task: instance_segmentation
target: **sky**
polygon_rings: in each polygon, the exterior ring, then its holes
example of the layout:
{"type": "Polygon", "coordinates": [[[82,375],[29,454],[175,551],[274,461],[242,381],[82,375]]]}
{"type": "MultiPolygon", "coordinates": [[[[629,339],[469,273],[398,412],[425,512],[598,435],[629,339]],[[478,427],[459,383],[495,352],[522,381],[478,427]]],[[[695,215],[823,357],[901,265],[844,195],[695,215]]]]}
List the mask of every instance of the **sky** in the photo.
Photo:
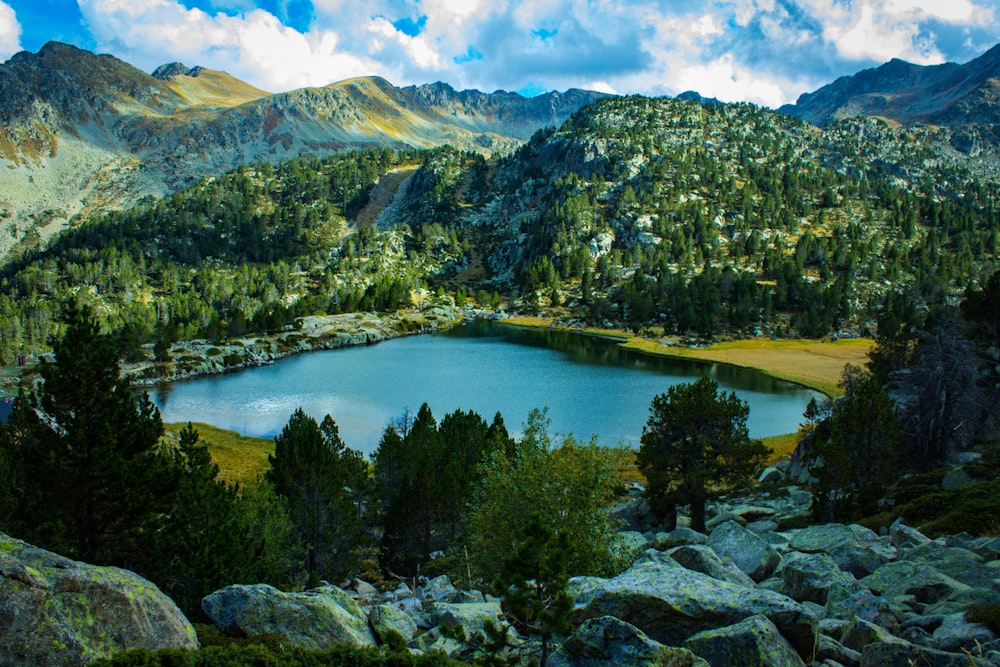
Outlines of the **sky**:
{"type": "Polygon", "coordinates": [[[970,61],[1000,41],[1000,0],[4,0],[0,0],[0,62],[21,50],[36,52],[48,41],[59,41],[115,56],[147,72],[170,61],[222,70],[269,92],[325,85],[356,76],[380,75],[397,86],[443,81],[458,89],[507,90],[532,95],[547,91],[581,88],[618,94],[675,95],[692,89],[707,97],[777,107],[843,76],[898,58],[921,65],[970,61]]]}

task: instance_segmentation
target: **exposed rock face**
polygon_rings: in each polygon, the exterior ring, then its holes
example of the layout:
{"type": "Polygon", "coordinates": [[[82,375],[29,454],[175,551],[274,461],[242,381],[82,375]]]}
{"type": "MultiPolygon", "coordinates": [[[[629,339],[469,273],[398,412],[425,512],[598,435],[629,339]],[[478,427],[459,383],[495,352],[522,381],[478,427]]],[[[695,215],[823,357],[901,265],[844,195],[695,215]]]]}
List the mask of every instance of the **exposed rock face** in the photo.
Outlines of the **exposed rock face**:
{"type": "Polygon", "coordinates": [[[705,659],[712,665],[734,667],[804,667],[805,663],[784,638],[772,622],[763,616],[753,616],[736,624],[696,634],[684,642],[684,646],[705,659]]]}
{"type": "Polygon", "coordinates": [[[226,633],[234,636],[275,635],[297,646],[312,649],[324,649],[337,644],[351,644],[357,646],[376,646],[375,638],[361,609],[345,592],[331,586],[300,593],[286,593],[267,585],[232,585],[203,598],[202,608],[212,621],[226,633]]]}
{"type": "Polygon", "coordinates": [[[198,648],[198,642],[193,628],[174,603],[152,583],[129,571],[113,567],[99,567],[71,560],[0,533],[0,666],[47,665],[79,665],[132,648],[198,648]]]}
{"type": "Polygon", "coordinates": [[[446,144],[487,153],[514,148],[543,127],[558,126],[582,106],[604,95],[580,90],[548,93],[532,98],[505,92],[456,91],[444,83],[398,88],[375,76],[272,95],[220,72],[170,63],[149,75],[117,59],[52,42],[34,54],[22,51],[0,66],[0,127],[7,141],[0,151],[0,161],[28,169],[0,171],[0,188],[10,216],[4,220],[0,257],[12,243],[9,232],[18,222],[20,231],[38,228],[37,219],[43,212],[55,217],[50,228],[38,229],[44,236],[59,230],[71,215],[98,206],[128,205],[149,194],[160,196],[194,183],[196,179],[260,160],[279,162],[303,155],[327,155],[354,147],[429,147],[446,144]]]}
{"type": "Polygon", "coordinates": [[[761,581],[772,574],[780,561],[778,553],[761,537],[733,521],[727,521],[714,529],[709,536],[707,544],[721,557],[729,559],[741,570],[755,581],[761,581]]]}
{"type": "Polygon", "coordinates": [[[880,116],[905,124],[924,123],[939,125],[953,125],[966,123],[997,124],[997,93],[995,79],[1000,71],[1000,48],[994,47],[981,56],[963,65],[952,63],[929,66],[922,66],[895,59],[880,66],[840,78],[814,92],[803,94],[794,105],[785,105],[780,111],[820,125],[859,115],[880,116]]]}
{"type": "Polygon", "coordinates": [[[654,558],[641,558],[630,569],[605,583],[595,591],[581,614],[586,618],[610,615],[634,625],[656,640],[668,645],[678,646],[689,637],[699,632],[737,623],[751,616],[762,615],[770,619],[802,656],[810,656],[815,644],[816,616],[806,608],[786,597],[771,591],[734,585],[679,567],[671,567],[654,558]]]}
{"type": "Polygon", "coordinates": [[[620,667],[643,667],[647,665],[661,665],[665,667],[709,667],[707,663],[686,649],[668,647],[650,638],[637,628],[610,615],[586,620],[573,634],[551,657],[548,664],[553,667],[604,667],[611,664],[620,667]]]}

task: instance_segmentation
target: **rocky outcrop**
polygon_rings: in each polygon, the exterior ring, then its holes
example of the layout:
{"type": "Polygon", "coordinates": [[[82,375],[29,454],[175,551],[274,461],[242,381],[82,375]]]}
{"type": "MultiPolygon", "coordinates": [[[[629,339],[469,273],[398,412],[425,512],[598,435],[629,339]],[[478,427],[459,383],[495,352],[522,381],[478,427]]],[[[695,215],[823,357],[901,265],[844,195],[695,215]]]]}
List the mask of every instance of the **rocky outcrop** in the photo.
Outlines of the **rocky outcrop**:
{"type": "Polygon", "coordinates": [[[756,667],[766,665],[770,667],[804,667],[804,661],[789,644],[770,620],[763,616],[753,616],[736,624],[699,633],[689,638],[684,642],[684,646],[713,665],[732,667],[756,667]]]}
{"type": "Polygon", "coordinates": [[[19,667],[26,665],[81,665],[132,648],[198,648],[194,629],[175,604],[152,583],[129,571],[113,567],[99,567],[71,560],[0,533],[0,666],[19,667]]]}
{"type": "Polygon", "coordinates": [[[375,646],[376,642],[366,616],[356,602],[342,590],[330,586],[299,593],[286,593],[266,584],[229,586],[209,595],[202,602],[203,611],[224,633],[239,637],[273,635],[296,646],[311,649],[323,649],[339,644],[349,644],[357,646],[375,646]]]}
{"type": "Polygon", "coordinates": [[[551,667],[604,667],[610,665],[621,667],[643,667],[647,665],[662,665],[672,667],[709,667],[707,662],[684,648],[668,647],[650,638],[636,627],[612,616],[604,616],[584,621],[551,657],[548,663],[551,667]]]}

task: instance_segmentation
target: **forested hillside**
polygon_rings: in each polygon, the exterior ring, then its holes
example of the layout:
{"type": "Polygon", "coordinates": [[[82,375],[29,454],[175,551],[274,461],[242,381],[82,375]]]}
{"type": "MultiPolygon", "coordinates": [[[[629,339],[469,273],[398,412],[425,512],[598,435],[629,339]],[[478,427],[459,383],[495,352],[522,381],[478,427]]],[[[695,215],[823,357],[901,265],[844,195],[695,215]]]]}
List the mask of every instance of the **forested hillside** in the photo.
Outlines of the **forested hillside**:
{"type": "Polygon", "coordinates": [[[72,297],[94,304],[109,329],[119,333],[123,355],[142,356],[139,344],[202,337],[213,340],[278,329],[305,314],[397,309],[420,287],[450,291],[460,303],[546,312],[565,321],[622,325],[663,335],[704,336],[765,334],[816,337],[839,333],[872,333],[885,314],[902,321],[952,302],[996,267],[998,185],[967,156],[941,153],[919,133],[898,130],[873,119],[848,120],[823,129],[755,106],[627,97],[603,99],[581,110],[559,129],[541,131],[516,153],[491,159],[447,148],[419,152],[384,149],[276,164],[261,163],[205,180],[184,192],[122,212],[85,219],[44,248],[7,264],[0,278],[0,357],[45,349],[59,304],[72,297]],[[416,168],[374,226],[357,218],[381,175],[416,168]]]}

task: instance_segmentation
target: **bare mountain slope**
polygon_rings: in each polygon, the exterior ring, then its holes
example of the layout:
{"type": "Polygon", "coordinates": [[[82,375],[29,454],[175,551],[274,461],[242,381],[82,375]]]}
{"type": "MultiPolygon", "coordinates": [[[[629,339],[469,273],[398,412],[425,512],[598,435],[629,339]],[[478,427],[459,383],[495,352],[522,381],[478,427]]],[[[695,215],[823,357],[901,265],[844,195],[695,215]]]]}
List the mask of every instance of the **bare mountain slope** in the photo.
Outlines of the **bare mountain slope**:
{"type": "Polygon", "coordinates": [[[921,66],[895,59],[878,67],[840,78],[814,92],[803,94],[795,104],[782,107],[781,112],[821,125],[856,116],[876,116],[905,125],[926,124],[949,126],[976,124],[996,124],[1000,119],[1000,107],[997,103],[1000,86],[1000,44],[972,61],[961,65],[953,63],[930,66],[921,66]]]}
{"type": "Polygon", "coordinates": [[[364,78],[272,95],[218,71],[171,63],[149,75],[109,55],[96,55],[61,43],[48,43],[36,54],[21,52],[0,66],[0,159],[8,167],[0,170],[0,257],[20,243],[37,244],[66,225],[72,216],[99,208],[129,205],[148,195],[160,196],[190,184],[199,178],[257,160],[279,161],[306,154],[326,154],[356,147],[431,146],[445,144],[486,153],[514,148],[542,127],[558,125],[581,107],[602,95],[577,89],[530,98],[507,92],[456,91],[444,83],[398,88],[379,78],[364,78]]]}

